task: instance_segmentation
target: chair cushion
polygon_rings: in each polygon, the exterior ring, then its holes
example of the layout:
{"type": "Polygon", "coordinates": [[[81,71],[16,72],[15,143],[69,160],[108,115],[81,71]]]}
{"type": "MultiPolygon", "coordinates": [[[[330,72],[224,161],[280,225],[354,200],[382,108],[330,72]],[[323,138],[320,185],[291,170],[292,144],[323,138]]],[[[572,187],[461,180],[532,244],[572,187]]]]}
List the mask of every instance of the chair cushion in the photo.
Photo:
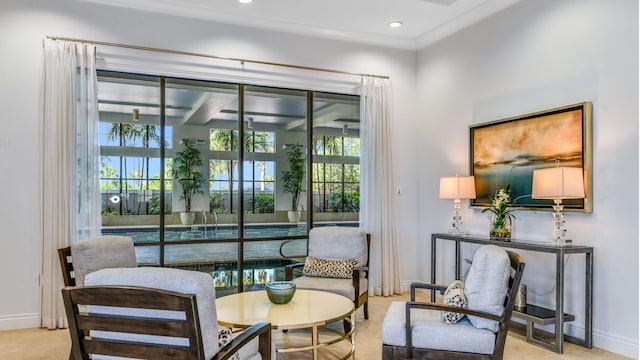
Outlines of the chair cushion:
{"type": "MultiPolygon", "coordinates": [[[[444,294],[443,303],[454,307],[467,308],[467,302],[466,298],[464,294],[464,283],[459,280],[455,280],[446,290],[444,294]]],[[[465,314],[447,311],[443,311],[442,314],[442,318],[445,323],[450,324],[454,324],[461,320],[465,315],[465,314]]]]}
{"type": "Polygon", "coordinates": [[[343,260],[358,259],[360,266],[367,266],[367,256],[368,252],[366,239],[366,235],[361,229],[352,227],[327,226],[313,228],[309,232],[309,248],[308,255],[312,257],[323,259],[343,260]]]}
{"type": "MultiPolygon", "coordinates": [[[[205,273],[169,268],[141,267],[134,268],[103,269],[86,275],[85,285],[113,285],[136,286],[161,289],[196,295],[196,299],[205,355],[208,360],[218,352],[218,333],[217,318],[215,306],[215,288],[211,276],[205,273]]],[[[97,307],[92,306],[90,312],[149,317],[160,317],[172,319],[180,318],[184,319],[184,313],[172,311],[142,310],[127,308],[97,307]]],[[[168,343],[188,345],[188,339],[120,333],[96,332],[91,332],[91,336],[157,343],[168,343]]]]}
{"type": "MultiPolygon", "coordinates": [[[[467,299],[468,308],[497,315],[501,315],[504,310],[504,304],[508,287],[511,269],[509,256],[505,250],[495,245],[486,245],[479,248],[474,255],[471,266],[465,284],[465,295],[467,299]]],[[[490,330],[494,332],[498,331],[498,322],[474,316],[468,316],[469,320],[473,326],[490,330]]]]}
{"type": "Polygon", "coordinates": [[[126,268],[137,267],[137,262],[133,242],[130,237],[107,235],[89,239],[74,243],[70,247],[73,269],[77,286],[83,286],[86,275],[100,269],[111,268],[126,268]]]}
{"type": "MultiPolygon", "coordinates": [[[[355,300],[355,288],[354,290],[352,279],[344,279],[330,278],[316,277],[302,276],[293,280],[295,283],[297,289],[317,290],[330,292],[344,296],[351,300],[355,300]]],[[[364,294],[367,291],[368,279],[364,278],[360,278],[360,295],[364,294]]]]}
{"type": "MultiPolygon", "coordinates": [[[[440,311],[420,309],[411,309],[411,315],[412,343],[413,347],[418,348],[486,354],[492,354],[495,346],[495,334],[489,330],[476,328],[470,324],[468,320],[464,319],[453,325],[446,324],[442,320],[442,316],[440,311]]],[[[382,324],[382,340],[383,344],[395,346],[406,346],[406,328],[405,302],[395,301],[389,307],[382,324]]]]}
{"type": "Polygon", "coordinates": [[[320,277],[343,278],[351,278],[353,275],[353,269],[359,265],[359,260],[355,259],[345,260],[322,259],[309,256],[305,259],[305,264],[303,270],[303,275],[320,277]]]}

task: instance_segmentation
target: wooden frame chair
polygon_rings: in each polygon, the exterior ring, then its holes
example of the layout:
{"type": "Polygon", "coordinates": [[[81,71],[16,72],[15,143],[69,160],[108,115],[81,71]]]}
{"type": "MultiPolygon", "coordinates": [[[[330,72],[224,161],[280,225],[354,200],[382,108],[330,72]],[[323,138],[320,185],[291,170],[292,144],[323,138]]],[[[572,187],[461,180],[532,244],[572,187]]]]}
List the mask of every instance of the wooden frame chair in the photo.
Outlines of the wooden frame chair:
{"type": "MultiPolygon", "coordinates": [[[[147,359],[198,360],[205,359],[205,354],[195,295],[150,288],[126,286],[89,286],[85,287],[65,287],[62,292],[72,339],[71,359],[89,359],[89,354],[96,354],[147,359]],[[170,319],[144,316],[134,317],[130,315],[84,313],[79,310],[80,305],[89,306],[102,306],[177,311],[185,313],[184,319],[170,319]],[[184,339],[186,344],[160,343],[149,338],[141,338],[136,341],[98,336],[101,331],[154,336],[168,336],[184,339]]],[[[230,358],[241,348],[254,338],[258,337],[258,350],[264,360],[271,360],[271,334],[270,323],[261,322],[250,327],[219,350],[212,359],[217,360],[225,360],[230,358]]]]}
{"type": "MultiPolygon", "coordinates": [[[[309,239],[311,242],[316,232],[330,231],[337,229],[344,231],[352,231],[360,236],[364,236],[366,240],[366,264],[353,269],[351,280],[355,295],[353,299],[354,305],[357,311],[362,305],[365,319],[369,319],[368,308],[368,289],[361,289],[361,279],[365,279],[368,285],[369,274],[368,267],[370,259],[370,249],[371,235],[356,228],[351,228],[345,227],[341,228],[331,227],[320,227],[310,230],[309,239]]],[[[290,281],[294,281],[293,270],[297,268],[302,269],[306,263],[300,262],[291,264],[285,266],[285,280],[290,281]]],[[[331,292],[337,292],[330,289],[315,288],[307,287],[307,285],[296,285],[301,289],[308,289],[323,290],[331,292]]],[[[347,259],[357,257],[357,255],[351,254],[347,251],[344,251],[343,259],[347,259]]],[[[310,250],[309,256],[318,256],[310,250]]],[[[337,280],[344,280],[342,279],[334,279],[337,280]]]]}
{"type": "Polygon", "coordinates": [[[76,286],[75,277],[73,273],[73,263],[71,259],[71,247],[66,247],[58,249],[58,254],[61,267],[62,274],[65,287],[76,286]]]}
{"type": "MultiPolygon", "coordinates": [[[[498,315],[466,308],[454,307],[442,304],[419,302],[415,302],[415,290],[419,288],[443,292],[447,289],[447,285],[423,284],[416,283],[411,285],[411,301],[406,303],[405,318],[405,331],[404,338],[405,346],[396,346],[383,343],[382,350],[383,360],[416,358],[423,359],[451,359],[502,360],[506,338],[510,323],[518,287],[521,280],[525,265],[523,259],[516,253],[507,250],[512,271],[509,280],[509,284],[502,314],[498,315]],[[406,324],[412,324],[411,319],[412,313],[411,309],[426,309],[462,313],[498,322],[498,329],[495,335],[495,342],[493,346],[493,352],[489,354],[475,353],[459,351],[449,351],[434,349],[415,348],[412,344],[412,325],[407,326],[406,324]]],[[[464,336],[459,341],[465,341],[464,336]]],[[[445,324],[444,326],[458,326],[445,324]]]]}

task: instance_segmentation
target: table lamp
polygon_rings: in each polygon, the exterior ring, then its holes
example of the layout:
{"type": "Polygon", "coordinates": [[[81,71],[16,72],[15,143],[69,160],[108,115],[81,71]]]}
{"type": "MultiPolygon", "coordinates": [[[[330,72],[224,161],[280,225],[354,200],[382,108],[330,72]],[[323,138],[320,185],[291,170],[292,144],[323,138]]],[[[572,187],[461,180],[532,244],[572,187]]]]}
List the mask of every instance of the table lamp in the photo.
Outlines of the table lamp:
{"type": "Polygon", "coordinates": [[[565,223],[562,212],[563,208],[562,199],[576,199],[585,197],[583,175],[583,169],[572,167],[558,167],[552,168],[538,169],[533,172],[532,199],[552,199],[554,202],[553,208],[555,211],[553,215],[554,219],[553,221],[554,227],[553,231],[554,239],[553,244],[562,246],[571,244],[571,240],[565,238],[566,234],[565,223]]]}
{"type": "Polygon", "coordinates": [[[439,197],[442,199],[454,199],[454,206],[452,222],[452,228],[448,232],[455,234],[467,234],[467,231],[462,229],[462,215],[460,203],[461,199],[474,199],[476,196],[474,176],[453,176],[449,177],[444,177],[440,178],[440,190],[439,197]]]}

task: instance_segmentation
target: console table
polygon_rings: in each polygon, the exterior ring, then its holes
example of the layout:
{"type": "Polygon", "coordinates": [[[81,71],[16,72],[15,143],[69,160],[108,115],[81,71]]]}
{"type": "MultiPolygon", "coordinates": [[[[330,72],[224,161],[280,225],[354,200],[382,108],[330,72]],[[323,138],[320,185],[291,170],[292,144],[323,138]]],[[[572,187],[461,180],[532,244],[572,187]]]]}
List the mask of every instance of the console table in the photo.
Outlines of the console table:
{"type": "MultiPolygon", "coordinates": [[[[529,342],[561,354],[563,350],[563,340],[592,349],[593,273],[593,247],[575,245],[563,246],[557,246],[539,242],[526,241],[514,239],[508,242],[504,241],[498,241],[472,235],[459,235],[440,233],[431,234],[431,282],[436,284],[437,239],[455,241],[455,273],[456,279],[460,279],[461,271],[461,243],[473,243],[483,245],[491,244],[506,248],[517,249],[545,253],[554,254],[556,262],[556,298],[554,310],[528,304],[524,311],[518,311],[514,309],[513,316],[526,320],[527,324],[526,337],[529,342]],[[564,334],[564,323],[576,319],[573,315],[564,313],[564,256],[573,254],[585,254],[585,260],[585,330],[583,339],[564,334]],[[555,343],[550,343],[535,337],[535,329],[534,324],[545,325],[555,324],[555,343]],[[557,316],[557,314],[563,314],[563,316],[557,316]]],[[[432,289],[431,295],[434,300],[436,292],[432,289]]],[[[533,270],[527,266],[525,272],[533,270]]]]}

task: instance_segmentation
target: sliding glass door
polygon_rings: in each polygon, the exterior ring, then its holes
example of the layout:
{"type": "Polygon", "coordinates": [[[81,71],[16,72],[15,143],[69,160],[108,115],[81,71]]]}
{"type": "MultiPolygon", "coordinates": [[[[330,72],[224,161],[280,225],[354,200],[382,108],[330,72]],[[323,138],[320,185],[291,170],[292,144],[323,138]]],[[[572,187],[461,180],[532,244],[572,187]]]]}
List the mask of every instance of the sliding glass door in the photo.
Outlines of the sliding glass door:
{"type": "MultiPolygon", "coordinates": [[[[162,202],[170,212],[171,204],[170,193],[163,191],[162,176],[168,165],[162,154],[164,149],[172,147],[171,136],[172,128],[161,121],[161,88],[160,77],[99,72],[98,81],[100,163],[100,182],[102,225],[102,234],[126,235],[132,237],[136,244],[136,252],[139,264],[156,266],[161,265],[160,250],[162,202]]],[[[164,189],[171,184],[165,182],[164,189]]]]}
{"type": "Polygon", "coordinates": [[[308,91],[153,76],[99,72],[101,179],[103,233],[133,237],[139,264],[147,266],[165,266],[206,272],[212,275],[218,295],[263,288],[264,283],[284,279],[284,265],[306,257],[308,230],[314,226],[358,226],[359,196],[359,97],[308,91]]]}

